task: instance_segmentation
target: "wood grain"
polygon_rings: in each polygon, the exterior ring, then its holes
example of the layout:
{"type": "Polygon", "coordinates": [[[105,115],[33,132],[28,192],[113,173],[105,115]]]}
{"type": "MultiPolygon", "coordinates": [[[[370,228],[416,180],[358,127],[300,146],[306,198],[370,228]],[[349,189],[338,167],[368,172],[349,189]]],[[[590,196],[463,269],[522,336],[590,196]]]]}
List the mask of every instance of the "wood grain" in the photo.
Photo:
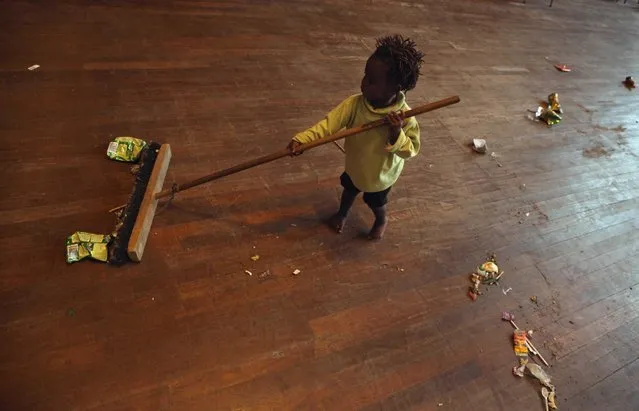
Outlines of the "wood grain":
{"type": "Polygon", "coordinates": [[[493,0],[312,1],[184,0],[151,2],[63,0],[53,2],[3,1],[0,16],[0,85],[0,172],[0,409],[100,411],[159,410],[499,410],[543,410],[538,384],[513,377],[512,327],[500,319],[502,310],[514,312],[518,326],[534,330],[533,343],[552,364],[548,371],[558,389],[560,410],[639,410],[637,393],[639,322],[639,207],[637,91],[627,91],[620,82],[638,67],[636,3],[578,0],[509,2],[493,0]],[[388,236],[380,244],[362,240],[373,220],[370,210],[358,200],[341,237],[332,233],[322,222],[338,207],[344,155],[333,147],[322,147],[183,192],[155,214],[142,262],[117,268],[87,260],[69,266],[64,259],[64,238],[77,230],[108,234],[117,221],[105,211],[126,201],[134,182],[129,165],[106,158],[107,143],[117,136],[132,136],[171,145],[172,159],[163,186],[184,182],[285,148],[293,135],[318,121],[345,97],[358,92],[364,66],[378,36],[395,32],[412,37],[427,55],[421,78],[406,98],[412,107],[458,94],[463,102],[419,117],[423,151],[409,162],[390,195],[388,236]],[[490,288],[474,303],[467,298],[468,273],[493,251],[505,273],[500,286],[490,288]],[[551,92],[557,92],[566,115],[552,129],[527,117],[551,92]],[[488,155],[475,154],[467,145],[476,137],[488,139],[488,155]],[[558,72],[553,64],[568,64],[573,72],[558,72]]]}

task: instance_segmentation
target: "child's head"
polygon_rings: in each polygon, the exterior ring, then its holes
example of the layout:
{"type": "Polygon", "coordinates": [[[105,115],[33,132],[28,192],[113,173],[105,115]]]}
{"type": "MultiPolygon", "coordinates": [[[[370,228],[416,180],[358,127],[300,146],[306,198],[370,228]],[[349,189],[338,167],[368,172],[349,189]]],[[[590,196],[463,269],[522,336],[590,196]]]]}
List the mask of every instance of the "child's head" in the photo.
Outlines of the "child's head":
{"type": "Polygon", "coordinates": [[[419,76],[424,54],[416,48],[415,42],[399,35],[377,38],[376,49],[367,62],[364,76],[361,83],[361,91],[368,102],[375,107],[383,107],[392,104],[399,91],[407,91],[414,88],[419,76]]]}

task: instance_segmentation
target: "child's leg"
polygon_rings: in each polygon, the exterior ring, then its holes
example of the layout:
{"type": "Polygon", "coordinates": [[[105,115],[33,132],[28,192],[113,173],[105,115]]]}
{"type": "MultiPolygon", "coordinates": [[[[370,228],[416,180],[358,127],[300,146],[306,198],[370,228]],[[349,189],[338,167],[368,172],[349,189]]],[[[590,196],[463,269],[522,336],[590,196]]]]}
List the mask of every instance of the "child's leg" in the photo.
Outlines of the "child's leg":
{"type": "Polygon", "coordinates": [[[369,233],[368,238],[371,240],[378,240],[382,239],[388,223],[386,208],[388,194],[391,188],[389,188],[383,191],[374,193],[364,193],[364,200],[374,213],[375,221],[369,233]]]}
{"type": "Polygon", "coordinates": [[[337,213],[331,217],[329,223],[332,228],[336,230],[336,232],[341,233],[343,229],[347,216],[359,192],[359,190],[355,187],[350,178],[346,173],[343,173],[340,179],[344,189],[341,196],[340,207],[337,213]]]}
{"type": "Polygon", "coordinates": [[[371,208],[375,216],[375,221],[368,236],[369,240],[378,240],[382,239],[386,229],[388,223],[386,213],[386,206],[383,206],[375,208],[371,208]]]}

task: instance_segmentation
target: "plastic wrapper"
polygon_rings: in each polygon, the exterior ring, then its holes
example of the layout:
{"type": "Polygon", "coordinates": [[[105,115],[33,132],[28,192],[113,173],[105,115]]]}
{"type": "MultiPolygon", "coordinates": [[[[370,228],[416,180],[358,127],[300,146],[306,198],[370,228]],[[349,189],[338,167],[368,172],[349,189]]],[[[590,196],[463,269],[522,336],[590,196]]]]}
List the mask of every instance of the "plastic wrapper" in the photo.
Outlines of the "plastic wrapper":
{"type": "Polygon", "coordinates": [[[551,93],[548,97],[549,106],[552,111],[558,114],[562,114],[564,112],[563,111],[559,102],[559,100],[558,93],[554,92],[556,93],[551,93]]]}
{"type": "Polygon", "coordinates": [[[554,409],[558,409],[558,407],[556,401],[556,393],[553,389],[549,394],[548,399],[548,404],[550,408],[554,409]]]}
{"type": "Polygon", "coordinates": [[[67,257],[66,256],[67,263],[73,263],[87,258],[91,258],[99,261],[106,262],[108,258],[108,244],[112,238],[108,235],[104,235],[78,231],[66,238],[66,241],[67,257]]]}
{"type": "Polygon", "coordinates": [[[525,367],[527,362],[523,362],[525,363],[520,366],[514,366],[512,371],[515,376],[522,378],[524,377],[524,373],[525,367]]]}
{"type": "Polygon", "coordinates": [[[571,72],[572,70],[570,67],[564,64],[555,64],[554,67],[558,70],[562,72],[571,72]]]}
{"type": "Polygon", "coordinates": [[[107,151],[107,156],[111,159],[126,162],[136,162],[139,158],[142,151],[147,145],[146,141],[132,137],[116,137],[109,145],[107,151]]]}
{"type": "Polygon", "coordinates": [[[554,386],[551,383],[551,379],[549,375],[538,365],[534,363],[528,363],[526,366],[527,371],[533,376],[539,380],[543,385],[551,389],[551,391],[554,390],[554,386]]]}
{"type": "Polygon", "coordinates": [[[485,262],[478,267],[475,272],[480,277],[482,284],[493,284],[497,282],[501,277],[503,273],[499,271],[499,268],[493,259],[485,262]]]}
{"type": "Polygon", "coordinates": [[[551,126],[558,123],[562,120],[562,117],[551,109],[550,107],[545,107],[539,106],[535,114],[535,117],[540,120],[551,126]]]}
{"type": "Polygon", "coordinates": [[[514,351],[517,357],[524,358],[528,358],[528,349],[526,345],[526,332],[522,330],[515,330],[513,333],[514,351]]]}
{"type": "Polygon", "coordinates": [[[487,152],[487,144],[485,139],[473,139],[472,146],[473,150],[479,153],[484,154],[487,152]]]}

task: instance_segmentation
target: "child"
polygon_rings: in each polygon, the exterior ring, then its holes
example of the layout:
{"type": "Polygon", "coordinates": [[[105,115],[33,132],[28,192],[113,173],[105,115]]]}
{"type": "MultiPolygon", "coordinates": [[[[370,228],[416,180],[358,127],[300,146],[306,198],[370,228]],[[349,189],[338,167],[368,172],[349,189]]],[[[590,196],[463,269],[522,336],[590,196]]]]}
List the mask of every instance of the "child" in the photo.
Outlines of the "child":
{"type": "Polygon", "coordinates": [[[300,145],[334,134],[342,128],[349,128],[386,117],[389,127],[379,127],[345,138],[345,171],[340,177],[343,188],[340,209],[328,222],[338,233],[342,232],[348,213],[357,195],[362,191],[364,200],[374,213],[375,221],[367,238],[377,241],[383,237],[387,224],[386,207],[388,194],[402,172],[404,160],[417,155],[420,147],[420,133],[418,124],[414,117],[404,119],[401,112],[410,109],[405,100],[405,92],[414,88],[418,79],[424,54],[416,49],[412,40],[396,35],[377,39],[376,49],[367,62],[361,85],[361,93],[348,98],[327,114],[326,118],[307,130],[296,135],[288,146],[292,155],[301,154],[300,145]]]}

